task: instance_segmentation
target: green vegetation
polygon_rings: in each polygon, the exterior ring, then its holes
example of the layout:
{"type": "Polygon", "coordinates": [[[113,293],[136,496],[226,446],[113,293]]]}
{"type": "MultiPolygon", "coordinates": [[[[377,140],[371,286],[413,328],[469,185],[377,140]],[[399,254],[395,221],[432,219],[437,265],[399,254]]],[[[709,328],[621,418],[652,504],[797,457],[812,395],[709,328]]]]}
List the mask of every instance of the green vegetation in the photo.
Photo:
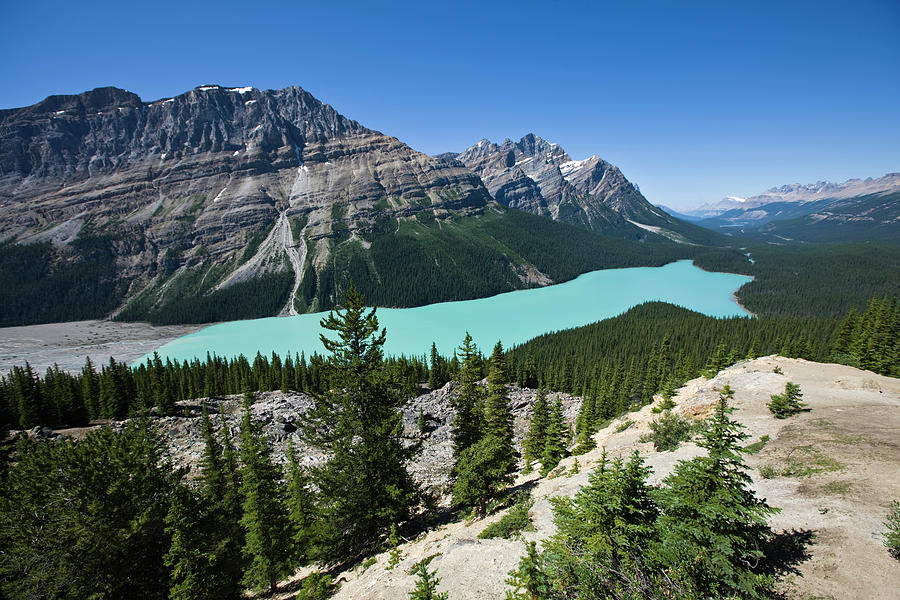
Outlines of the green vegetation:
{"type": "Polygon", "coordinates": [[[116,263],[112,248],[114,240],[111,236],[82,235],[67,248],[55,249],[49,242],[24,245],[8,244],[0,245],[0,316],[0,327],[52,322],[73,321],[103,317],[117,307],[121,300],[125,288],[116,281],[116,263]]]}
{"type": "Polygon", "coordinates": [[[436,577],[435,571],[429,571],[428,567],[434,555],[416,563],[410,573],[417,576],[416,587],[409,595],[410,600],[448,600],[448,593],[440,593],[436,591],[437,586],[440,582],[440,578],[436,577]]]}
{"type": "Polygon", "coordinates": [[[504,538],[509,540],[523,530],[529,530],[533,529],[529,512],[534,502],[528,493],[521,493],[513,505],[501,519],[485,528],[478,536],[479,539],[504,538]]]}
{"type": "Polygon", "coordinates": [[[163,442],[146,420],[134,420],[119,434],[107,427],[88,434],[82,442],[67,439],[52,443],[21,442],[0,494],[0,543],[5,558],[0,563],[0,592],[7,598],[167,598],[169,589],[169,572],[163,559],[171,543],[165,528],[170,498],[177,502],[176,490],[183,473],[163,459],[163,442]]]}
{"type": "Polygon", "coordinates": [[[883,535],[884,539],[883,542],[892,556],[900,561],[900,502],[895,500],[891,502],[890,510],[884,523],[886,531],[883,535]]]}
{"type": "Polygon", "coordinates": [[[783,394],[779,394],[771,395],[771,401],[766,405],[777,419],[784,419],[802,411],[807,404],[800,401],[803,395],[798,384],[789,381],[785,385],[785,389],[783,394]]]}
{"type": "Polygon", "coordinates": [[[457,413],[453,423],[452,435],[455,460],[453,470],[455,477],[452,489],[454,505],[473,507],[481,518],[487,514],[488,502],[497,497],[514,478],[517,456],[513,442],[513,426],[506,386],[505,362],[501,344],[497,343],[490,358],[486,396],[482,396],[481,389],[477,384],[476,351],[471,336],[467,333],[461,348],[462,361],[458,383],[460,391],[459,397],[455,402],[457,413]]]}
{"type": "Polygon", "coordinates": [[[744,447],[744,454],[755,454],[759,453],[762,449],[767,444],[771,437],[767,435],[762,435],[759,441],[755,442],[744,447]]]}
{"type": "Polygon", "coordinates": [[[839,471],[844,468],[843,464],[812,445],[804,445],[793,447],[783,461],[767,464],[760,468],[761,475],[767,479],[780,476],[789,477],[807,478],[822,473],[839,471]]]}
{"type": "Polygon", "coordinates": [[[770,597],[775,580],[765,550],[773,535],[765,519],[775,511],[753,494],[739,442],[746,437],[738,423],[730,419],[727,394],[723,394],[700,442],[708,455],[679,463],[658,492],[647,484],[650,471],[636,452],[627,463],[620,459],[609,462],[604,454],[598,467],[590,474],[589,483],[572,498],[560,497],[552,499],[557,533],[545,542],[542,554],[531,544],[517,569],[510,573],[511,599],[640,598],[770,597]]]}
{"type": "Polygon", "coordinates": [[[651,433],[641,439],[641,441],[652,441],[657,451],[672,451],[678,448],[681,442],[690,440],[695,429],[694,425],[690,420],[670,411],[665,411],[659,417],[652,420],[650,424],[651,433]]]}
{"type": "Polygon", "coordinates": [[[331,356],[321,365],[329,385],[326,392],[317,394],[315,407],[303,416],[299,432],[305,443],[330,457],[324,465],[313,468],[310,473],[311,485],[316,491],[316,520],[313,528],[315,558],[326,564],[334,564],[358,557],[374,549],[395,524],[408,521],[420,495],[404,465],[415,449],[402,444],[402,414],[399,409],[407,401],[391,380],[381,354],[386,332],[379,330],[374,308],[366,311],[361,295],[352,288],[345,294],[343,310],[330,313],[321,324],[337,338],[322,337],[323,344],[331,356]]]}
{"type": "Polygon", "coordinates": [[[207,323],[221,321],[266,317],[277,313],[287,302],[293,282],[293,274],[288,272],[264,274],[255,279],[234,284],[222,289],[183,295],[172,290],[168,291],[162,303],[156,306],[140,298],[126,306],[116,318],[122,321],[146,321],[156,325],[187,323],[207,323]]]}
{"type": "Polygon", "coordinates": [[[866,310],[860,315],[852,308],[838,330],[833,357],[840,362],[890,376],[900,376],[900,305],[895,298],[886,298],[873,297],[866,310]]]}

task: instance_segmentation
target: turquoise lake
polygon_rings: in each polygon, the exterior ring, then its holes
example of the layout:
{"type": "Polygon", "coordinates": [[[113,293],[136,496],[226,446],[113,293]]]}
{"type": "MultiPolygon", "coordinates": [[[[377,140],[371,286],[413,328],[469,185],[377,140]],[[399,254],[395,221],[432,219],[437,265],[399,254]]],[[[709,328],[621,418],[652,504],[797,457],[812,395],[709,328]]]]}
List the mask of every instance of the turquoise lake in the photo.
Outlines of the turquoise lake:
{"type": "MultiPolygon", "coordinates": [[[[649,301],[665,301],[711,316],[750,316],[734,299],[733,292],[753,278],[736,274],[707,272],[684,260],[663,266],[601,270],[584,274],[568,282],[541,288],[516,291],[476,300],[440,303],[414,308],[393,309],[380,307],[376,313],[381,327],[387,330],[386,353],[393,356],[427,354],[433,341],[442,355],[450,356],[468,330],[480,349],[487,354],[499,339],[507,347],[524,342],[540,334],[584,325],[621,314],[636,305],[649,301]]],[[[319,323],[325,312],[287,317],[235,321],[216,324],[172,341],[157,349],[161,357],[182,360],[205,357],[207,353],[225,357],[244,355],[252,360],[259,351],[264,355],[324,352],[318,335],[324,332],[319,323]]]]}

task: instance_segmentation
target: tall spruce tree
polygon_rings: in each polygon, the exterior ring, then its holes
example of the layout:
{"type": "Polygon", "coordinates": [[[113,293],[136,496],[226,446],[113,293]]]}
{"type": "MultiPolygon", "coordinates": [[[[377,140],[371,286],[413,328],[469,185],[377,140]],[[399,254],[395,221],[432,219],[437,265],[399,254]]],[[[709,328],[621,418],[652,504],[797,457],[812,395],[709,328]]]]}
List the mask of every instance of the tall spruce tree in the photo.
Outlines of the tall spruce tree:
{"type": "Polygon", "coordinates": [[[727,405],[734,392],[726,385],[721,392],[713,415],[698,444],[707,450],[707,455],[680,462],[666,481],[660,496],[664,511],[658,522],[662,540],[659,550],[663,562],[674,565],[690,565],[685,574],[703,597],[764,598],[771,594],[773,578],[754,568],[763,558],[763,547],[773,534],[765,519],[777,511],[755,496],[751,488],[752,480],[743,459],[742,442],[748,437],[740,424],[729,417],[733,409],[727,405]]]}
{"type": "Polygon", "coordinates": [[[498,341],[492,354],[488,379],[488,389],[484,413],[484,423],[479,440],[463,450],[457,463],[455,472],[457,476],[453,489],[454,503],[475,506],[482,517],[486,514],[488,500],[497,497],[513,479],[517,458],[513,443],[513,426],[506,385],[506,378],[502,347],[498,341]]]}
{"type": "Polygon", "coordinates": [[[546,431],[548,423],[550,417],[546,394],[546,390],[542,387],[538,391],[535,401],[532,408],[532,414],[529,424],[529,428],[523,443],[526,462],[538,460],[542,457],[546,441],[546,431]]]}
{"type": "Polygon", "coordinates": [[[457,380],[458,395],[452,404],[456,414],[453,420],[451,433],[454,459],[454,472],[460,462],[462,453],[481,438],[484,415],[483,410],[483,389],[478,383],[481,374],[478,362],[478,351],[470,334],[467,331],[462,345],[459,349],[459,355],[461,359],[457,380]]]}
{"type": "Polygon", "coordinates": [[[501,462],[498,466],[510,473],[514,472],[517,458],[517,453],[514,446],[513,416],[510,407],[507,385],[507,377],[503,349],[501,344],[498,340],[493,350],[490,360],[490,367],[487,382],[487,393],[484,412],[484,424],[482,435],[495,437],[500,447],[501,462]]]}
{"type": "Polygon", "coordinates": [[[544,449],[541,458],[542,467],[541,472],[544,476],[558,465],[561,459],[565,457],[566,453],[568,436],[568,430],[564,418],[561,402],[559,396],[557,396],[549,416],[546,432],[544,449]]]}
{"type": "Polygon", "coordinates": [[[244,584],[249,588],[274,592],[279,579],[290,573],[292,550],[292,541],[285,503],[285,495],[278,467],[273,463],[271,453],[259,423],[253,420],[251,412],[252,394],[246,393],[244,403],[244,412],[241,429],[241,445],[240,450],[242,483],[241,488],[243,515],[240,521],[245,533],[243,552],[247,562],[244,574],[244,584]]]}
{"type": "Polygon", "coordinates": [[[317,395],[315,407],[304,416],[299,433],[306,443],[325,452],[330,458],[325,464],[311,470],[311,480],[317,491],[317,559],[327,563],[345,561],[375,548],[393,524],[407,522],[420,495],[404,465],[414,452],[414,447],[404,445],[401,407],[404,401],[398,389],[400,382],[393,379],[383,360],[384,330],[379,331],[375,309],[366,310],[362,296],[351,286],[343,298],[343,308],[329,313],[320,323],[324,328],[336,334],[335,340],[321,335],[322,342],[329,355],[321,367],[326,371],[331,387],[327,393],[317,395]]]}
{"type": "Polygon", "coordinates": [[[295,566],[303,565],[308,562],[313,553],[311,534],[314,505],[312,494],[308,487],[308,479],[299,463],[293,440],[289,440],[287,451],[287,496],[288,516],[291,524],[294,547],[294,560],[295,566]]]}

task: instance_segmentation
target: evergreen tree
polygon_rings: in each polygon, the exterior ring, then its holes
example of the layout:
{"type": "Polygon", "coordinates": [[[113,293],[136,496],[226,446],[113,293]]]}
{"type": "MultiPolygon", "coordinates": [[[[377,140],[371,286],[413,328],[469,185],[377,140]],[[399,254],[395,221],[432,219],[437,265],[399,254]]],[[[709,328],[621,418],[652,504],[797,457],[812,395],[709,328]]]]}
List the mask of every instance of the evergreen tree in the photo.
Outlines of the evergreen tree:
{"type": "Polygon", "coordinates": [[[430,558],[418,562],[413,568],[411,574],[417,575],[416,587],[409,595],[410,600],[448,600],[448,593],[437,593],[437,586],[440,582],[440,578],[436,577],[436,571],[429,571],[428,566],[431,560],[430,558]]]}
{"type": "Polygon", "coordinates": [[[521,559],[518,567],[509,573],[507,584],[513,587],[512,591],[507,591],[506,600],[548,600],[551,596],[551,587],[550,580],[544,569],[544,562],[543,555],[537,551],[536,542],[530,540],[526,547],[526,555],[521,559]]]}
{"type": "Polygon", "coordinates": [[[541,458],[542,467],[541,472],[544,476],[558,465],[561,459],[565,457],[567,446],[568,429],[564,419],[561,402],[558,395],[549,416],[546,432],[545,444],[541,458]]]}
{"type": "Polygon", "coordinates": [[[483,410],[483,389],[477,383],[480,379],[480,369],[478,365],[478,352],[470,334],[467,332],[459,352],[462,359],[457,377],[458,395],[452,405],[456,412],[452,425],[451,432],[454,456],[454,471],[456,470],[463,452],[481,438],[484,415],[483,410]]]}
{"type": "Polygon", "coordinates": [[[170,516],[173,520],[172,527],[183,527],[192,525],[189,519],[191,512],[205,512],[201,526],[194,528],[198,533],[187,531],[184,536],[201,535],[210,549],[206,552],[196,551],[208,564],[201,568],[210,568],[217,580],[215,590],[220,597],[233,597],[240,594],[245,560],[243,556],[244,536],[240,521],[242,515],[240,483],[234,450],[227,427],[222,416],[222,445],[216,438],[208,408],[204,402],[201,417],[201,427],[204,443],[204,450],[200,464],[201,498],[196,501],[181,499],[179,504],[170,507],[170,516]]]}
{"type": "Polygon", "coordinates": [[[741,425],[728,416],[734,410],[727,405],[734,393],[728,385],[722,391],[713,416],[698,445],[706,449],[708,455],[680,462],[666,481],[660,496],[664,513],[658,522],[661,540],[658,553],[665,564],[690,565],[686,573],[699,593],[706,597],[767,597],[772,589],[773,579],[755,568],[764,556],[762,547],[773,535],[765,519],[777,511],[756,496],[750,487],[752,480],[744,463],[741,443],[748,437],[743,431],[741,425]]]}
{"type": "Polygon", "coordinates": [[[253,420],[251,412],[252,397],[249,391],[245,396],[240,449],[242,483],[241,488],[243,515],[240,521],[245,533],[243,552],[247,562],[243,581],[248,588],[267,590],[271,593],[276,590],[278,580],[290,573],[292,541],[284,499],[284,493],[279,470],[272,461],[271,453],[259,424],[253,420]]]}
{"type": "Polygon", "coordinates": [[[99,418],[99,385],[98,376],[95,370],[92,361],[88,355],[81,373],[82,397],[89,420],[93,420],[99,418]]]}
{"type": "Polygon", "coordinates": [[[220,543],[220,535],[217,527],[218,521],[211,505],[200,498],[195,497],[187,487],[182,486],[173,494],[165,521],[167,533],[171,536],[171,544],[164,558],[165,563],[171,570],[170,600],[213,600],[240,597],[241,590],[222,571],[222,551],[226,548],[220,543]]]}
{"type": "Polygon", "coordinates": [[[785,385],[785,389],[783,394],[771,395],[771,401],[766,405],[777,419],[783,419],[798,413],[802,411],[806,404],[800,401],[803,395],[798,384],[789,381],[785,385]]]}
{"type": "Polygon", "coordinates": [[[164,599],[168,593],[169,572],[162,560],[171,543],[163,525],[170,500],[184,472],[163,459],[163,442],[147,420],[132,420],[120,434],[106,427],[88,433],[82,441],[66,439],[50,443],[22,442],[0,494],[0,547],[4,558],[0,562],[0,596],[11,598],[133,598],[164,599]]]}
{"type": "Polygon", "coordinates": [[[517,453],[514,447],[513,417],[511,411],[508,397],[504,355],[501,343],[498,341],[493,350],[490,360],[490,367],[487,382],[487,393],[484,412],[484,424],[482,435],[494,437],[501,450],[499,470],[504,470],[508,473],[514,472],[516,465],[517,453]]]}
{"type": "Polygon", "coordinates": [[[294,551],[294,566],[306,564],[313,553],[311,534],[313,512],[314,508],[312,495],[307,486],[308,480],[300,466],[293,440],[289,440],[287,451],[287,498],[288,516],[292,527],[294,551]]]}
{"type": "Polygon", "coordinates": [[[502,347],[498,341],[492,354],[488,379],[488,390],[484,413],[484,425],[479,441],[463,450],[456,464],[457,479],[453,488],[454,503],[475,506],[482,517],[486,514],[487,502],[498,495],[513,479],[516,463],[516,454],[513,444],[513,427],[507,392],[502,347]]]}
{"type": "Polygon", "coordinates": [[[343,561],[373,549],[394,524],[407,521],[418,498],[418,492],[404,465],[416,449],[402,444],[402,397],[383,360],[384,330],[379,331],[375,309],[367,310],[361,295],[353,287],[344,295],[344,310],[332,311],[321,323],[324,328],[337,334],[336,340],[321,335],[322,343],[330,355],[323,365],[331,385],[331,391],[316,396],[316,406],[305,415],[300,428],[301,437],[311,446],[322,450],[331,457],[325,464],[311,470],[312,485],[318,490],[317,558],[325,562],[343,561]]]}
{"type": "Polygon", "coordinates": [[[506,450],[495,436],[485,436],[473,445],[464,450],[457,464],[456,480],[453,485],[452,494],[454,504],[462,506],[474,506],[480,518],[486,516],[489,501],[497,496],[512,480],[512,476],[506,469],[504,462],[506,450]]]}
{"type": "Polygon", "coordinates": [[[538,460],[542,457],[546,441],[546,429],[550,417],[545,388],[540,388],[532,408],[532,415],[529,424],[529,428],[523,443],[524,449],[524,453],[526,460],[538,460]]]}

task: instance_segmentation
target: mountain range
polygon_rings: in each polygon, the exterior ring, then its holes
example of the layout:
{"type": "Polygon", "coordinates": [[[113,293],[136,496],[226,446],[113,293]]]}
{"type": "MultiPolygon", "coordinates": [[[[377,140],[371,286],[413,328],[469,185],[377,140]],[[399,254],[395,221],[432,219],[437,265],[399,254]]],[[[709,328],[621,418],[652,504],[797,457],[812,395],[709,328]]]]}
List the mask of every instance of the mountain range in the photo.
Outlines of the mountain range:
{"type": "Polygon", "coordinates": [[[483,141],[457,155],[428,156],[393,138],[346,118],[299,87],[276,90],[205,85],[174,97],[147,102],[130,92],[108,86],[77,95],[52,96],[32,106],[0,112],[0,293],[9,308],[2,324],[106,316],[160,322],[204,321],[320,310],[334,306],[351,281],[372,301],[387,306],[412,306],[435,301],[465,299],[567,279],[592,268],[658,264],[685,253],[672,247],[705,242],[716,235],[673,218],[651,205],[617,168],[596,156],[575,162],[558,146],[533,135],[498,145],[483,141]]]}
{"type": "Polygon", "coordinates": [[[760,194],[745,198],[730,196],[718,202],[679,213],[663,207],[669,213],[708,228],[725,232],[804,241],[847,241],[857,239],[874,239],[888,241],[900,240],[900,173],[890,173],[880,178],[852,179],[840,184],[823,181],[807,185],[796,184],[773,187],[760,194]]]}

